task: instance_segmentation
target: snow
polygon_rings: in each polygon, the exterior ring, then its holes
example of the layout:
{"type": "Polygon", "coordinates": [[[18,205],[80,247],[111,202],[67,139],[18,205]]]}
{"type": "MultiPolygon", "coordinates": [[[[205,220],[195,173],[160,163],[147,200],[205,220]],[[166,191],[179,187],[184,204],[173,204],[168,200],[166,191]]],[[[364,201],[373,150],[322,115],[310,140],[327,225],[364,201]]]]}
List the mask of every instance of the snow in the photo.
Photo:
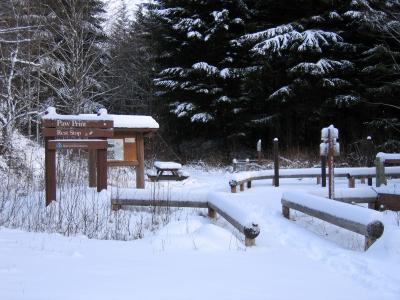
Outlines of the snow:
{"type": "MultiPolygon", "coordinates": [[[[338,198],[373,198],[377,197],[377,188],[368,187],[364,188],[349,188],[335,189],[335,199],[338,198]]],[[[320,190],[318,191],[312,191],[311,193],[318,196],[328,197],[328,191],[324,190],[320,190]]]]}
{"type": "Polygon", "coordinates": [[[311,195],[307,193],[296,191],[297,192],[291,191],[283,193],[282,199],[313,209],[319,211],[335,216],[342,219],[348,220],[365,225],[373,222],[382,220],[382,214],[377,211],[362,207],[333,200],[328,198],[311,195]]]}
{"type": "MultiPolygon", "coordinates": [[[[254,247],[243,247],[243,235],[239,234],[220,216],[215,222],[205,217],[206,209],[171,209],[168,224],[150,232],[145,232],[144,238],[126,241],[96,240],[80,235],[68,237],[53,233],[36,233],[0,227],[0,287],[2,299],[86,299],[152,299],[177,300],[181,299],[202,300],[210,298],[223,300],[250,299],[258,300],[271,299],[335,299],[396,300],[400,292],[400,228],[393,212],[378,213],[385,227],[384,233],[367,251],[363,253],[363,238],[359,235],[297,212],[292,213],[293,222],[282,217],[280,201],[283,193],[325,193],[326,189],[316,185],[314,179],[282,179],[281,186],[277,188],[265,185],[262,181],[253,182],[252,188],[244,193],[231,194],[227,183],[231,175],[224,170],[184,165],[183,169],[190,174],[190,178],[180,182],[146,183],[146,190],[119,189],[120,193],[133,193],[147,195],[153,193],[164,193],[165,197],[191,194],[184,199],[204,196],[223,205],[244,222],[250,220],[257,222],[261,230],[254,247]]],[[[140,208],[123,211],[131,215],[133,223],[141,221],[142,212],[140,208]]],[[[346,187],[347,179],[338,177],[336,192],[346,187]]],[[[400,180],[390,180],[390,189],[399,189],[400,180]]],[[[370,193],[360,189],[359,194],[370,193]]]]}
{"type": "Polygon", "coordinates": [[[114,122],[114,128],[124,128],[145,129],[157,129],[159,128],[159,124],[150,116],[136,115],[116,115],[110,114],[112,115],[109,115],[114,122]]]}
{"type": "Polygon", "coordinates": [[[160,161],[156,161],[155,160],[154,165],[156,168],[165,169],[181,169],[182,167],[183,166],[179,163],[173,162],[160,161]]]}
{"type": "MultiPolygon", "coordinates": [[[[335,168],[334,171],[335,177],[346,177],[347,175],[354,176],[371,176],[375,177],[376,173],[375,167],[347,167],[345,168],[335,168]]],[[[290,169],[280,169],[279,172],[280,177],[290,176],[294,177],[297,176],[301,177],[303,176],[316,177],[321,175],[321,168],[304,168],[298,169],[292,168],[290,169]]],[[[241,172],[233,174],[230,178],[230,180],[237,181],[241,181],[246,180],[257,177],[267,177],[271,178],[274,176],[274,172],[273,168],[268,170],[252,171],[241,172]]],[[[400,167],[385,167],[385,175],[400,175],[400,167]]]]}
{"type": "Polygon", "coordinates": [[[378,158],[384,163],[387,160],[400,160],[400,153],[386,153],[380,152],[375,156],[378,158]]]}
{"type": "Polygon", "coordinates": [[[102,120],[110,120],[114,121],[114,128],[120,128],[143,129],[158,129],[159,125],[151,116],[135,115],[122,115],[108,114],[106,109],[100,109],[98,114],[89,114],[67,115],[61,115],[57,113],[55,107],[48,107],[45,113],[42,118],[45,119],[76,120],[85,120],[89,121],[102,120]]]}

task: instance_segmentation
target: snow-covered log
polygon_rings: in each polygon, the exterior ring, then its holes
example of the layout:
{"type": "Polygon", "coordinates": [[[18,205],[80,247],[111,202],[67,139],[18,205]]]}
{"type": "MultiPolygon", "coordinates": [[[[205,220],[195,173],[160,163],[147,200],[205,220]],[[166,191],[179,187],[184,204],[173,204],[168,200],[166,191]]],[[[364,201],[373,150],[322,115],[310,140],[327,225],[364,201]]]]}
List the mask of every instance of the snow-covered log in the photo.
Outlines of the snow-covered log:
{"type": "Polygon", "coordinates": [[[296,192],[287,192],[283,194],[281,201],[282,205],[282,212],[284,216],[289,219],[290,217],[290,209],[293,209],[346,229],[360,234],[365,236],[365,251],[383,234],[384,227],[381,221],[381,213],[376,211],[357,206],[351,205],[321,197],[315,196],[309,194],[296,192]]]}
{"type": "Polygon", "coordinates": [[[249,216],[241,211],[240,209],[231,203],[231,199],[227,199],[227,196],[220,193],[194,192],[186,190],[184,191],[161,191],[132,189],[114,189],[112,192],[112,198],[111,202],[113,210],[117,210],[122,208],[122,206],[151,206],[204,208],[208,208],[208,217],[215,218],[217,213],[226,219],[232,226],[245,235],[245,246],[251,246],[255,244],[255,238],[259,235],[260,231],[258,224],[250,220],[249,216]]]}

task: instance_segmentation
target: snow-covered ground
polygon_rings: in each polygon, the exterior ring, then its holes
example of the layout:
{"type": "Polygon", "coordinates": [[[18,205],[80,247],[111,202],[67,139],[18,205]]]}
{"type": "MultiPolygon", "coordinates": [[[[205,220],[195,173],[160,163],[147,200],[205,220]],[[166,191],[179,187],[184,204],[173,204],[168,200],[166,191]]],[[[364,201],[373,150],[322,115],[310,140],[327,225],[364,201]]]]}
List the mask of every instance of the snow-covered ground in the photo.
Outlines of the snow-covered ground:
{"type": "MultiPolygon", "coordinates": [[[[392,212],[385,213],[383,217],[385,228],[383,236],[367,251],[363,252],[363,237],[353,233],[299,213],[294,214],[295,221],[282,218],[280,200],[283,192],[300,190],[320,193],[322,188],[318,187],[314,179],[283,179],[279,188],[272,187],[270,180],[253,182],[252,189],[234,195],[231,200],[260,225],[261,233],[256,240],[256,247],[246,248],[243,244],[243,237],[221,218],[214,222],[205,217],[206,211],[199,209],[182,209],[174,210],[167,225],[154,232],[147,232],[144,238],[131,241],[117,241],[89,239],[83,236],[67,237],[58,234],[32,233],[0,227],[0,299],[175,299],[381,299],[400,299],[400,238],[399,215],[392,212]]],[[[229,174],[222,170],[211,170],[207,172],[198,168],[183,168],[191,176],[183,182],[155,183],[156,187],[160,189],[229,192],[229,174]]],[[[347,179],[336,179],[337,187],[347,187],[347,179]]],[[[400,185],[400,180],[393,180],[391,184],[400,185]]],[[[139,215],[138,210],[131,210],[130,214],[139,215]]],[[[152,188],[153,183],[146,183],[148,188],[152,188]]]]}

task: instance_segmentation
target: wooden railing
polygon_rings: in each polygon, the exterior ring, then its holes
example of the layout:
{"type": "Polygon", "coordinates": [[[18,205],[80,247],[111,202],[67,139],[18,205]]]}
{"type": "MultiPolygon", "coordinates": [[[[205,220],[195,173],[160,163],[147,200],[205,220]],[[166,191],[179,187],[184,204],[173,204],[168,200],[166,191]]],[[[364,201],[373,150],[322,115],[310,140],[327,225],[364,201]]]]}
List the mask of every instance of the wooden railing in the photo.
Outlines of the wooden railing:
{"type": "Polygon", "coordinates": [[[282,213],[285,218],[290,219],[290,209],[293,209],[335,225],[360,234],[365,237],[365,242],[364,249],[366,250],[383,234],[384,226],[380,220],[380,213],[369,209],[333,200],[304,193],[287,192],[283,194],[281,201],[282,207],[282,213]]]}
{"type": "Polygon", "coordinates": [[[176,207],[203,208],[208,208],[208,217],[215,219],[218,213],[224,218],[234,227],[245,236],[245,246],[251,246],[255,245],[255,238],[259,235],[260,231],[258,224],[256,222],[248,220],[247,215],[242,212],[236,207],[230,203],[229,199],[226,199],[226,196],[221,193],[186,193],[188,194],[170,193],[167,195],[156,196],[150,191],[142,191],[127,189],[120,189],[113,194],[111,202],[113,211],[123,208],[125,206],[153,206],[176,207]]]}

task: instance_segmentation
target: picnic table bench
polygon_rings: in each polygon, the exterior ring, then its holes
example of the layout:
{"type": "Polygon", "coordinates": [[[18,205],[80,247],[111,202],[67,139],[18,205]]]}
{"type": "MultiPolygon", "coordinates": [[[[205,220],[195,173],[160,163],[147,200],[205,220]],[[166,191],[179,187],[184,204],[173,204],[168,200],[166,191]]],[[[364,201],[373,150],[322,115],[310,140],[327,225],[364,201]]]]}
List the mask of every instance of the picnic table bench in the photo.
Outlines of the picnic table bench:
{"type": "Polygon", "coordinates": [[[156,161],[154,164],[155,170],[156,168],[156,173],[147,173],[147,175],[150,180],[150,181],[155,182],[161,180],[170,180],[181,181],[187,179],[189,176],[186,175],[181,172],[182,165],[178,163],[174,162],[170,162],[156,161]],[[167,174],[163,173],[167,172],[167,174]]]}

